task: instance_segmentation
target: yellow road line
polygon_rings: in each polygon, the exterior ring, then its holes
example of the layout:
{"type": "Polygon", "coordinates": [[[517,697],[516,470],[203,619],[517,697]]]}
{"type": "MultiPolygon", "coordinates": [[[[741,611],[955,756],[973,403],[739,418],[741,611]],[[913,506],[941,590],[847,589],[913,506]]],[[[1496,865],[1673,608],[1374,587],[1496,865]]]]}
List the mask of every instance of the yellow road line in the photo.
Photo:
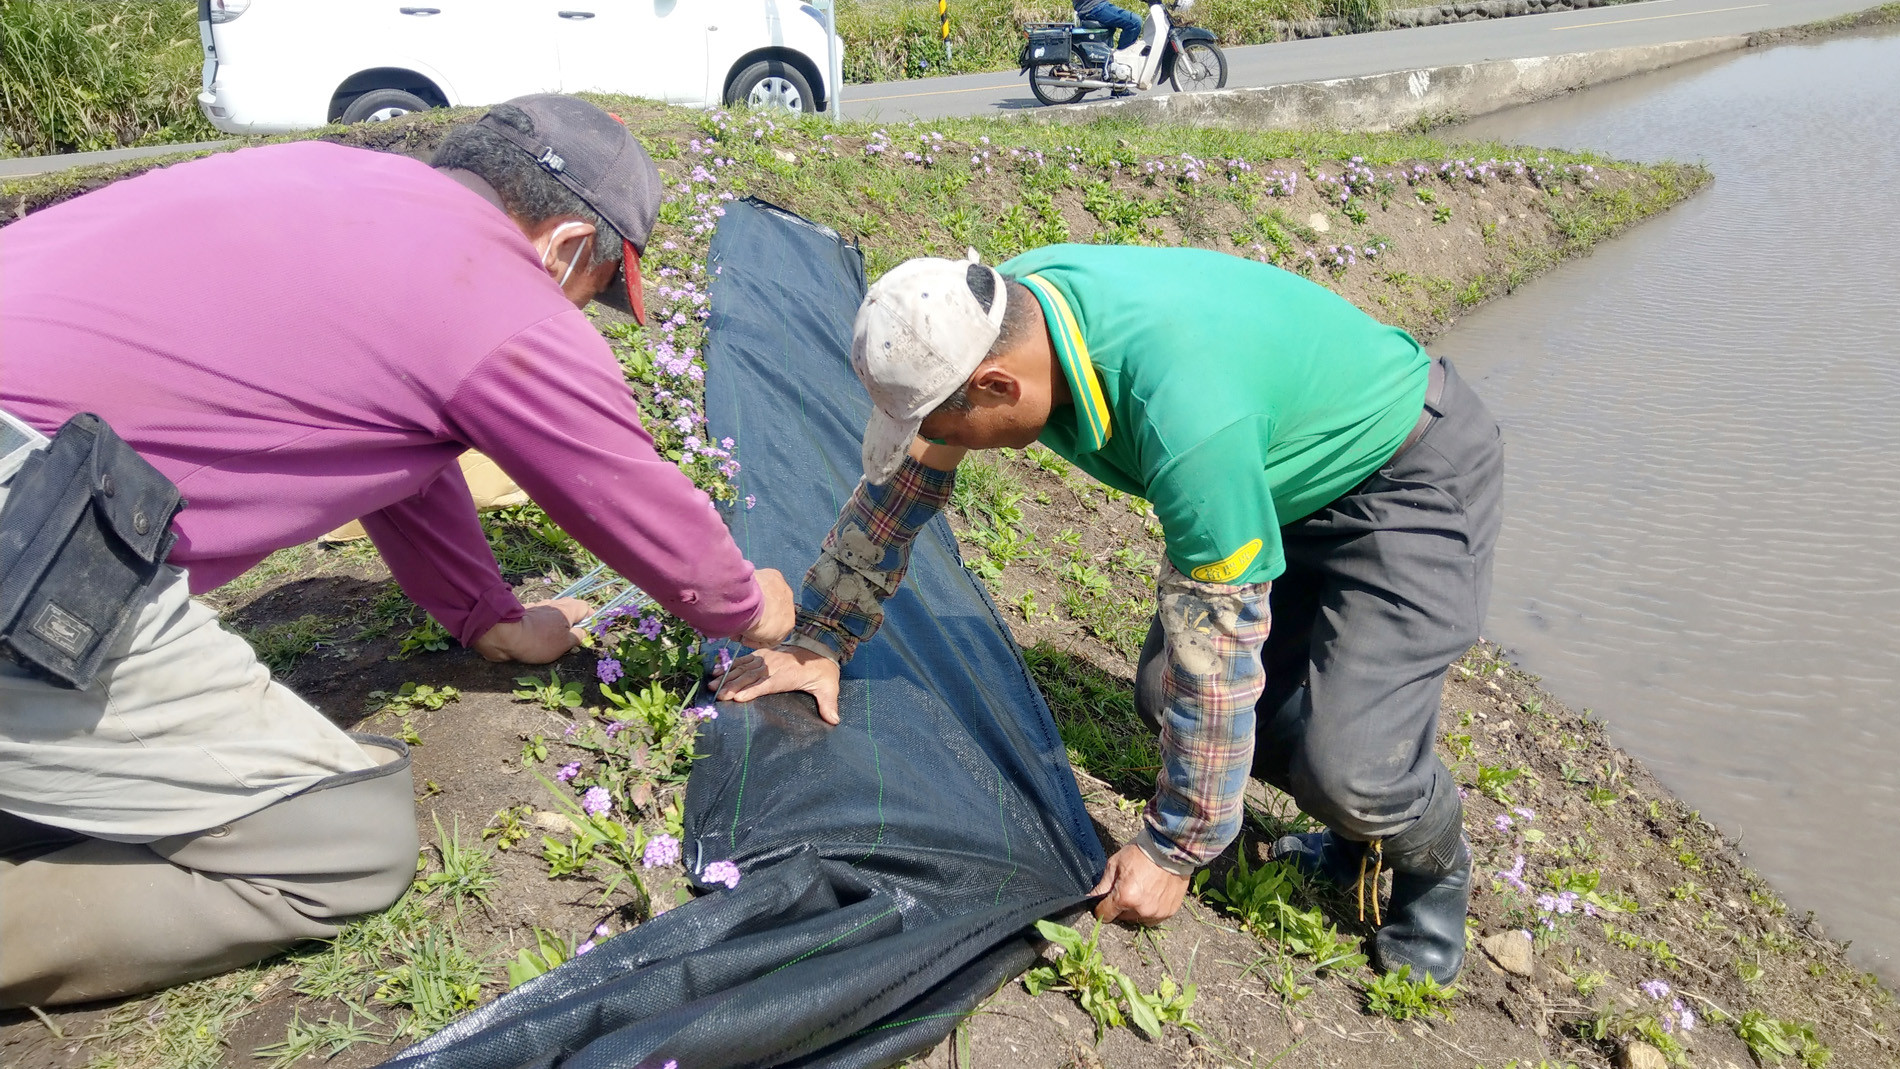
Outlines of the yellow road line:
{"type": "Polygon", "coordinates": [[[1584,23],[1550,28],[1553,32],[1627,23],[1650,21],[1696,15],[1754,9],[1769,6],[1765,3],[1683,12],[1661,15],[1584,23]]]}

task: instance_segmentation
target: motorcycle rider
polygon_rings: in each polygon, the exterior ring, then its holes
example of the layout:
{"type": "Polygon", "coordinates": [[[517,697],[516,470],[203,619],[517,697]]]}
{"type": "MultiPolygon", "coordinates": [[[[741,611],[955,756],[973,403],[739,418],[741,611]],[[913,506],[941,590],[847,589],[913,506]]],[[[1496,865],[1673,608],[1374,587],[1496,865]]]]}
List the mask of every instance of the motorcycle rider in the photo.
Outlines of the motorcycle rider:
{"type": "Polygon", "coordinates": [[[1073,0],[1074,9],[1079,20],[1093,22],[1120,32],[1115,46],[1118,50],[1128,48],[1138,40],[1144,22],[1140,16],[1108,0],[1073,0]]]}
{"type": "MultiPolygon", "coordinates": [[[[1073,0],[1074,9],[1079,20],[1096,23],[1112,30],[1120,30],[1115,46],[1118,51],[1129,48],[1138,42],[1143,24],[1142,17],[1108,0],[1073,0]]],[[[1119,88],[1112,91],[1112,95],[1118,97],[1133,95],[1133,89],[1119,88]]]]}

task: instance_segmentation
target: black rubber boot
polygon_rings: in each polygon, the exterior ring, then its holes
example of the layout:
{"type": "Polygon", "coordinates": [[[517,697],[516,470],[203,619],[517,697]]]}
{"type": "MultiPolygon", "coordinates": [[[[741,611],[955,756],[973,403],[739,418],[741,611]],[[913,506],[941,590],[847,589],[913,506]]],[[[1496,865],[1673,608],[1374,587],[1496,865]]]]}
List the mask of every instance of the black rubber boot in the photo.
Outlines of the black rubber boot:
{"type": "Polygon", "coordinates": [[[1351,888],[1359,878],[1361,862],[1367,851],[1367,843],[1346,838],[1330,830],[1285,836],[1275,841],[1270,853],[1271,859],[1291,861],[1303,874],[1328,881],[1340,888],[1351,888]]]}
{"type": "Polygon", "coordinates": [[[1373,937],[1372,962],[1382,972],[1393,973],[1409,965],[1412,980],[1428,975],[1442,984],[1453,982],[1461,971],[1466,945],[1466,923],[1471,880],[1471,855],[1462,830],[1462,808],[1454,789],[1446,793],[1450,804],[1441,803],[1437,797],[1417,825],[1383,843],[1384,866],[1394,871],[1393,892],[1381,926],[1373,937]]]}

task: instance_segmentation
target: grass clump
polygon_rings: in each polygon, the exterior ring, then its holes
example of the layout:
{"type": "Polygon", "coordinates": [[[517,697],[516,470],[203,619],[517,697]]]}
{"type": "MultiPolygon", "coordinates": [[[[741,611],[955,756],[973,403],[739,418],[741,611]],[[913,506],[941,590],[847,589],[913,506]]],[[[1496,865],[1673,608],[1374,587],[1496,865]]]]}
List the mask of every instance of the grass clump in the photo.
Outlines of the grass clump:
{"type": "Polygon", "coordinates": [[[33,155],[202,140],[218,136],[196,106],[202,62],[194,4],[181,0],[0,0],[0,137],[0,156],[33,155]]]}
{"type": "Polygon", "coordinates": [[[300,661],[323,645],[333,642],[336,636],[336,621],[312,614],[306,614],[293,620],[245,631],[241,634],[252,646],[259,660],[275,675],[283,675],[293,670],[300,661]]]}

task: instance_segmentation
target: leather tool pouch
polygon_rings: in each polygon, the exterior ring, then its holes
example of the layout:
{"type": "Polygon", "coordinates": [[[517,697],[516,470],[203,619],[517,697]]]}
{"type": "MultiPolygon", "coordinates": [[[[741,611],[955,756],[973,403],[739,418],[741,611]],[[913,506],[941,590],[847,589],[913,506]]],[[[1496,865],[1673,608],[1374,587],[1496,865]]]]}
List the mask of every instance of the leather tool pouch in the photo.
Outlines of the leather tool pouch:
{"type": "Polygon", "coordinates": [[[0,508],[0,651],[59,685],[82,690],[89,686],[116,640],[156,579],[173,544],[172,519],[186,505],[175,486],[120,439],[100,417],[82,412],[66,422],[45,449],[31,455],[12,479],[4,506],[0,508]]]}

